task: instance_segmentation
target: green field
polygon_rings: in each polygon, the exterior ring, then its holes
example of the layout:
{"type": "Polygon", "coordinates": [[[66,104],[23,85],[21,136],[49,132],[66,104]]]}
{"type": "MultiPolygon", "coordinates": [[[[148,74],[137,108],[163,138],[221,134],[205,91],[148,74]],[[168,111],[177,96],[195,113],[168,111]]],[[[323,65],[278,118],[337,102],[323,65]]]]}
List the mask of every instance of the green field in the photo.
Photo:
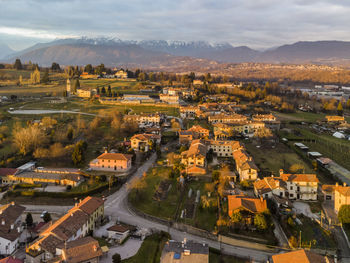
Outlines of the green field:
{"type": "Polygon", "coordinates": [[[255,144],[251,143],[245,143],[246,148],[253,158],[255,162],[261,170],[261,172],[265,172],[264,171],[272,173],[275,175],[279,175],[279,170],[282,169],[288,171],[291,165],[296,164],[302,164],[305,168],[305,173],[313,172],[312,168],[301,158],[292,150],[285,145],[281,143],[277,144],[275,148],[266,148],[262,146],[258,149],[255,144]]]}

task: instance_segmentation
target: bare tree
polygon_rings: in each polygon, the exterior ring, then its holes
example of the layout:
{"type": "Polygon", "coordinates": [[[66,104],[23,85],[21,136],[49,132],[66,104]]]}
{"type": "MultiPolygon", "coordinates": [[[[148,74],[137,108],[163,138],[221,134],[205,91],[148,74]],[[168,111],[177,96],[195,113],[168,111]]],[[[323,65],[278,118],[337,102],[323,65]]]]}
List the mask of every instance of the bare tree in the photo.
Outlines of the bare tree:
{"type": "Polygon", "coordinates": [[[16,129],[13,133],[13,139],[14,143],[21,153],[25,155],[26,154],[31,151],[35,151],[38,148],[46,143],[47,139],[44,133],[39,127],[33,126],[28,126],[30,127],[16,129]]]}

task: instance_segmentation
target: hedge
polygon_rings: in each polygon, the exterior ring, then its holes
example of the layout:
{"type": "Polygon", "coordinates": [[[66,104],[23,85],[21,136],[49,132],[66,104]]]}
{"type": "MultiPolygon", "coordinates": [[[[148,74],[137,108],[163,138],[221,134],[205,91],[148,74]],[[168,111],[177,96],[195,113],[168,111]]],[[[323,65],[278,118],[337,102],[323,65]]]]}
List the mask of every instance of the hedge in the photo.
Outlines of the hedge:
{"type": "Polygon", "coordinates": [[[107,182],[95,188],[86,191],[80,192],[46,192],[30,190],[17,191],[19,190],[11,191],[7,192],[6,197],[31,196],[34,197],[44,197],[63,198],[67,198],[84,197],[88,195],[93,195],[101,192],[107,189],[108,189],[108,182],[107,182]]]}

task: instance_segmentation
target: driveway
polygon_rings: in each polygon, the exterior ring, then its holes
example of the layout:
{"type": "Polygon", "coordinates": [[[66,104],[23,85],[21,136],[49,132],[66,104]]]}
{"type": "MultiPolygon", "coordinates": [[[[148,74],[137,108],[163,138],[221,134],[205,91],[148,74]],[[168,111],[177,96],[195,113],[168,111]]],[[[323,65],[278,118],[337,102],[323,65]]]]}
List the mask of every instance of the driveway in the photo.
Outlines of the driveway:
{"type": "Polygon", "coordinates": [[[319,219],[319,216],[316,214],[312,213],[310,207],[307,203],[296,201],[297,202],[293,202],[293,211],[294,211],[298,214],[302,214],[310,218],[317,219],[319,219]]]}
{"type": "Polygon", "coordinates": [[[112,261],[112,256],[117,253],[121,255],[121,259],[125,259],[134,256],[140,248],[143,241],[142,241],[138,239],[129,238],[123,245],[119,246],[114,246],[109,248],[109,251],[107,256],[101,258],[100,261],[102,263],[111,263],[112,261]]]}

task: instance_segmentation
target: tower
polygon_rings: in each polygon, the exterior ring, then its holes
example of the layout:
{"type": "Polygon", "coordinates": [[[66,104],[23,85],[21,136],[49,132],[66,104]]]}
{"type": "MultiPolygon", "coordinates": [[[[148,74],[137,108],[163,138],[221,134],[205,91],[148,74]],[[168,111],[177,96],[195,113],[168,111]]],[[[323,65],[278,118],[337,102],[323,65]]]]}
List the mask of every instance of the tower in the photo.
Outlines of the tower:
{"type": "Polygon", "coordinates": [[[71,94],[71,82],[69,78],[68,78],[66,82],[66,88],[67,96],[70,96],[71,94]]]}

